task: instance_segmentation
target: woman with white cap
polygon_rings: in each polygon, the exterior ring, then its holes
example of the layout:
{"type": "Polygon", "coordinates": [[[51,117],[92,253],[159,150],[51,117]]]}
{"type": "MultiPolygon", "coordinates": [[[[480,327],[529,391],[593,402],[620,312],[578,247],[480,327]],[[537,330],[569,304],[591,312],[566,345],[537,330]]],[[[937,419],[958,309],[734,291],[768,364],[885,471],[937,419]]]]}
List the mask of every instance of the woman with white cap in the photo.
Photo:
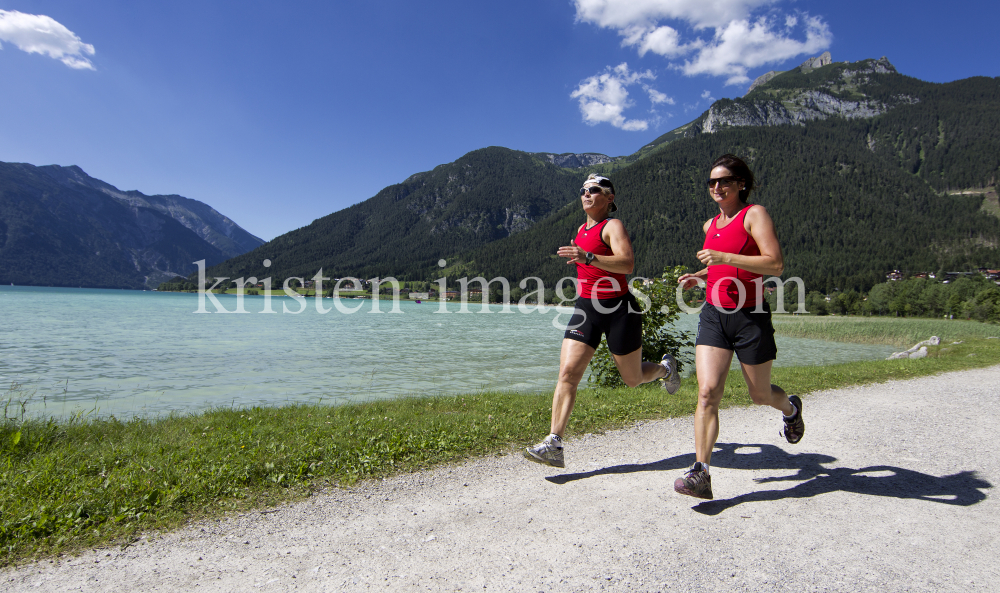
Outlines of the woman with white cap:
{"type": "Polygon", "coordinates": [[[674,394],[681,385],[674,358],[667,353],[660,363],[642,362],[642,311],[626,282],[626,275],[632,273],[634,266],[634,255],[629,237],[621,221],[608,217],[617,210],[614,185],[608,178],[591,173],[580,190],[582,206],[587,218],[570,245],[559,248],[557,254],[576,266],[578,279],[577,299],[573,315],[567,327],[561,349],[559,378],[554,392],[550,433],[542,442],[526,449],[524,455],[529,460],[555,467],[564,467],[563,438],[575,401],[579,384],[604,334],[623,382],[630,387],[660,379],[669,393],[674,394]]]}

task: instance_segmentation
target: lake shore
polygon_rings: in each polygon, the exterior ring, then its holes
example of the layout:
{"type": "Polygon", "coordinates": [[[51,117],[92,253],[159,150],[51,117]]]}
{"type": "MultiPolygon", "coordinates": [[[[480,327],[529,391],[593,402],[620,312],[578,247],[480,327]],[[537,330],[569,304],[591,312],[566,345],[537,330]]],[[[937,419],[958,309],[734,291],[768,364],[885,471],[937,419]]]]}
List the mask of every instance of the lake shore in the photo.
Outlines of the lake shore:
{"type": "MultiPolygon", "coordinates": [[[[0,435],[0,500],[6,500],[0,523],[4,547],[3,564],[17,564],[37,555],[50,556],[95,547],[127,543],[149,529],[172,529],[196,519],[218,517],[302,499],[334,485],[342,487],[478,457],[495,456],[535,441],[548,430],[551,394],[483,391],[435,398],[406,398],[337,406],[321,405],[214,409],[207,412],[125,420],[113,418],[17,419],[17,407],[9,407],[0,435]]],[[[846,386],[930,376],[938,373],[1000,365],[1000,340],[974,339],[934,347],[928,358],[913,360],[873,360],[822,367],[776,367],[773,380],[791,393],[803,394],[846,386]]],[[[668,398],[657,386],[635,389],[585,389],[579,394],[569,439],[631,426],[636,423],[688,416],[694,409],[698,388],[687,380],[678,393],[668,398]]],[[[739,373],[730,373],[722,403],[725,408],[750,406],[750,400],[739,373]]]]}

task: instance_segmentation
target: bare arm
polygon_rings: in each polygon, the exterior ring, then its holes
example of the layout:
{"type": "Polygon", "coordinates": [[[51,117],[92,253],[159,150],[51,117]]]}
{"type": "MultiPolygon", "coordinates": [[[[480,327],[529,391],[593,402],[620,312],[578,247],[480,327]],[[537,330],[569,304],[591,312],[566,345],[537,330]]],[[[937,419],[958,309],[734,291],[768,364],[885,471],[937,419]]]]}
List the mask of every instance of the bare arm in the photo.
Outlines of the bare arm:
{"type": "MultiPolygon", "coordinates": [[[[616,219],[612,219],[604,227],[602,231],[602,238],[611,248],[613,253],[609,255],[595,255],[591,265],[613,273],[631,274],[634,268],[634,256],[631,243],[622,223],[616,219]]],[[[558,248],[558,256],[569,258],[567,264],[585,263],[586,251],[571,241],[571,245],[558,248]]]]}
{"type": "Polygon", "coordinates": [[[784,268],[783,257],[774,228],[773,221],[762,206],[751,208],[744,218],[744,225],[747,231],[753,238],[757,244],[761,254],[756,256],[751,256],[728,253],[712,250],[702,250],[698,252],[697,256],[700,261],[707,266],[723,264],[733,266],[756,274],[780,276],[784,268]]]}

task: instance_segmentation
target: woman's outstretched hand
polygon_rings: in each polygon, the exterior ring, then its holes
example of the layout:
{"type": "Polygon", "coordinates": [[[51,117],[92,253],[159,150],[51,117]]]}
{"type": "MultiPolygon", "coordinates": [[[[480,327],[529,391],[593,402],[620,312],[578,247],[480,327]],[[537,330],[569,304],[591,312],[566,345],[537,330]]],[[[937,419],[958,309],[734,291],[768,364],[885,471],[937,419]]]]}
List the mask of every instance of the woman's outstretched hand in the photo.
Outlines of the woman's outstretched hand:
{"type": "Polygon", "coordinates": [[[586,251],[575,245],[575,241],[571,240],[571,246],[564,246],[559,248],[557,254],[561,257],[568,258],[567,264],[573,264],[583,262],[586,256],[586,251]]]}

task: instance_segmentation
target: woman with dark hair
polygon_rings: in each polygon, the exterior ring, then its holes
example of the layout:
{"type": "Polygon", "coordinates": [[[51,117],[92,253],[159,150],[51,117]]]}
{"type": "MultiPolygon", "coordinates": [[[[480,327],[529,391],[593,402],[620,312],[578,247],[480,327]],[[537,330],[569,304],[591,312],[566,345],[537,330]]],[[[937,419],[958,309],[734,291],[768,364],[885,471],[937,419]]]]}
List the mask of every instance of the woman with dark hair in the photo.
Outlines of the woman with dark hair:
{"type": "Polygon", "coordinates": [[[575,402],[578,386],[602,338],[606,335],[607,344],[624,383],[630,387],[662,379],[664,387],[671,395],[678,390],[680,383],[675,358],[665,353],[660,363],[642,362],[642,322],[641,309],[626,283],[626,275],[633,272],[634,256],[629,237],[621,221],[608,217],[617,210],[614,186],[609,178],[592,174],[585,181],[580,191],[582,205],[587,217],[570,245],[559,248],[557,254],[576,266],[578,281],[578,298],[562,343],[559,375],[553,397],[550,433],[543,441],[526,449],[523,454],[528,460],[555,467],[564,467],[563,443],[562,438],[575,402]]]}
{"type": "Polygon", "coordinates": [[[695,273],[681,275],[677,281],[685,290],[704,280],[706,285],[706,302],[701,311],[695,349],[695,359],[699,393],[694,422],[695,430],[696,463],[674,484],[676,492],[705,499],[713,499],[709,469],[712,452],[719,433],[718,412],[734,351],[738,358],[752,401],[759,405],[768,405],[782,412],[784,419],[784,436],[789,443],[797,443],[803,436],[802,403],[798,396],[789,396],[778,386],[771,384],[771,369],[776,353],[770,309],[762,294],[763,275],[778,276],[783,272],[783,258],[772,220],[763,206],[746,203],[755,186],[753,174],[745,162],[736,156],[725,154],[713,163],[708,183],[709,193],[721,212],[704,224],[705,242],[697,257],[707,267],[695,273]]]}

